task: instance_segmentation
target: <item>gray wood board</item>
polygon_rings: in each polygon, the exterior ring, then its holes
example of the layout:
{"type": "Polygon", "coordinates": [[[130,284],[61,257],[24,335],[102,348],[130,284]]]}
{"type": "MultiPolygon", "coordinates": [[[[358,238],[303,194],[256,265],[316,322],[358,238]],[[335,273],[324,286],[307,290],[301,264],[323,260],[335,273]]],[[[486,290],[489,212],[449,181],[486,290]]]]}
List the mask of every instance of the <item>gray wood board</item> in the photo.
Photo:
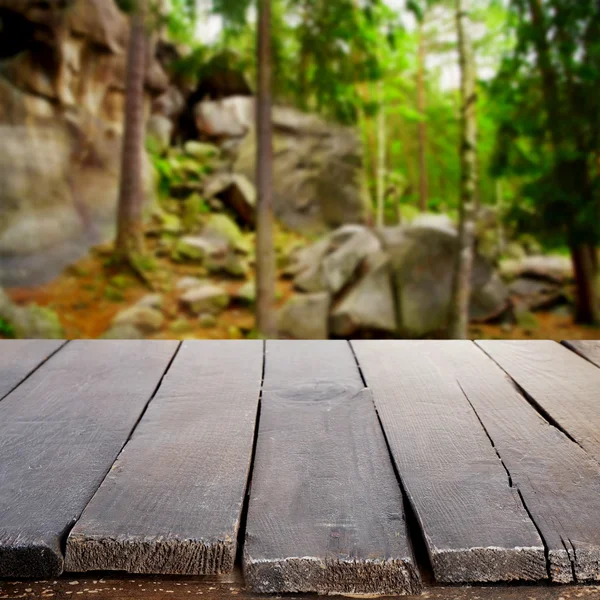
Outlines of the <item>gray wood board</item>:
{"type": "Polygon", "coordinates": [[[600,463],[600,369],[557,342],[540,340],[522,341],[486,341],[476,342],[524,391],[535,405],[541,409],[542,413],[571,437],[600,463]]]}
{"type": "Polygon", "coordinates": [[[472,343],[458,342],[430,342],[429,349],[440,368],[450,368],[450,376],[456,377],[486,430],[511,477],[512,483],[519,491],[530,514],[544,539],[548,554],[550,577],[556,582],[588,581],[600,579],[600,468],[587,453],[555,427],[551,425],[529,404],[509,378],[494,362],[472,343]]]}
{"type": "Polygon", "coordinates": [[[0,577],[44,577],[58,575],[63,569],[62,544],[67,533],[99,486],[131,433],[177,349],[178,343],[167,341],[94,341],[72,341],[53,356],[4,399],[0,404],[0,577]]]}
{"type": "Polygon", "coordinates": [[[582,340],[568,340],[561,343],[595,365],[600,367],[600,341],[582,340]]]}
{"type": "Polygon", "coordinates": [[[373,390],[374,398],[397,468],[424,535],[436,580],[443,582],[477,582],[542,579],[547,577],[543,544],[516,491],[511,486],[505,470],[477,417],[452,373],[438,365],[429,343],[417,341],[358,341],[352,343],[367,385],[373,390]]]}
{"type": "Polygon", "coordinates": [[[308,592],[354,594],[394,594],[417,593],[421,585],[408,539],[401,492],[369,392],[365,389],[350,348],[345,341],[267,341],[260,422],[252,480],[243,562],[246,580],[254,591],[265,593],[308,592]]]}
{"type": "Polygon", "coordinates": [[[64,341],[50,340],[0,340],[0,401],[64,344],[64,341]]]}
{"type": "Polygon", "coordinates": [[[192,575],[228,573],[233,569],[237,545],[237,535],[250,467],[263,369],[263,341],[190,341],[183,343],[157,394],[134,433],[71,533],[67,541],[66,566],[69,571],[119,570],[135,573],[185,574],[192,575]]]}

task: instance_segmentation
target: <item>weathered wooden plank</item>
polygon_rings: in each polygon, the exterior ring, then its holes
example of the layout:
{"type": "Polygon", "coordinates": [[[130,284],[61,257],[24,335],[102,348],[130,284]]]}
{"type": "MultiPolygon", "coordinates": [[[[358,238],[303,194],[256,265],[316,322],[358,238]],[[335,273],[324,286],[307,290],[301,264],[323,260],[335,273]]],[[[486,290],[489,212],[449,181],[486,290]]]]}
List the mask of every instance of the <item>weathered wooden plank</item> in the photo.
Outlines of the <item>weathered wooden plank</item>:
{"type": "Polygon", "coordinates": [[[515,489],[511,487],[508,477],[485,432],[452,373],[438,365],[427,343],[418,341],[358,341],[352,343],[367,384],[373,391],[375,401],[398,471],[422,529],[436,580],[444,582],[475,582],[542,579],[547,577],[543,544],[515,489]]]}
{"type": "Polygon", "coordinates": [[[154,391],[178,346],[177,342],[119,341],[74,341],[66,345],[5,398],[0,404],[0,577],[44,577],[58,575],[63,569],[62,541],[98,487],[122,448],[154,391]]]}
{"type": "Polygon", "coordinates": [[[518,489],[530,515],[540,531],[548,551],[549,569],[552,580],[556,582],[587,581],[600,579],[600,468],[587,453],[555,427],[551,425],[529,404],[502,370],[472,342],[429,342],[430,353],[440,368],[451,368],[451,376],[456,377],[490,437],[511,478],[512,485],[518,489]]]}
{"type": "Polygon", "coordinates": [[[30,374],[62,346],[66,342],[55,340],[0,340],[0,401],[30,374]]]}
{"type": "Polygon", "coordinates": [[[568,341],[564,341],[561,343],[600,368],[600,341],[574,340],[569,340],[568,341]]]}
{"type": "Polygon", "coordinates": [[[133,435],[69,536],[67,543],[66,566],[69,571],[120,570],[132,573],[217,574],[232,571],[237,547],[237,536],[251,459],[263,368],[263,341],[190,341],[183,344],[159,390],[133,435]]]}
{"type": "Polygon", "coordinates": [[[277,341],[267,343],[260,423],[253,474],[244,552],[244,570],[247,583],[257,592],[307,592],[357,594],[401,594],[418,592],[420,584],[407,534],[401,493],[368,390],[364,386],[349,346],[344,342],[277,341]]]}
{"type": "Polygon", "coordinates": [[[509,341],[488,340],[476,342],[494,361],[500,365],[525,392],[533,403],[551,420],[600,462],[600,370],[594,365],[558,343],[551,341],[538,340],[524,341],[509,341]]]}

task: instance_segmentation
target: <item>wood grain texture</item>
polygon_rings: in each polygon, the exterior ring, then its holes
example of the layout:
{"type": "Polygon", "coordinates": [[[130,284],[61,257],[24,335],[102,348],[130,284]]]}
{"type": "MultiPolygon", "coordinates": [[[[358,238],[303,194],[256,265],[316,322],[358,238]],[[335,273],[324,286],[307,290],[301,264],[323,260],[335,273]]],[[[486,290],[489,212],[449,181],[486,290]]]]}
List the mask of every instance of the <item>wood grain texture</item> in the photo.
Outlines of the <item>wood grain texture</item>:
{"type": "Polygon", "coordinates": [[[574,340],[570,340],[568,341],[563,341],[562,344],[600,368],[600,341],[574,340]]]}
{"type": "Polygon", "coordinates": [[[452,374],[438,365],[426,341],[357,341],[352,344],[367,384],[373,391],[375,402],[399,473],[424,535],[436,580],[442,582],[475,582],[544,579],[547,575],[543,544],[515,489],[511,487],[505,470],[477,417],[452,374]]]}
{"type": "Polygon", "coordinates": [[[0,404],[0,577],[44,577],[59,574],[63,569],[62,545],[65,536],[101,483],[132,431],[178,346],[177,342],[119,341],[94,341],[72,341],[53,356],[4,399],[0,404]]]}
{"type": "Polygon", "coordinates": [[[408,540],[401,493],[377,418],[369,391],[365,389],[350,348],[346,342],[279,341],[267,343],[260,423],[254,465],[244,552],[244,570],[247,584],[255,591],[265,593],[308,592],[351,594],[394,594],[417,593],[421,586],[408,540]]]}
{"type": "Polygon", "coordinates": [[[544,414],[578,443],[583,448],[600,463],[600,369],[583,358],[556,342],[540,340],[524,341],[486,341],[476,342],[524,391],[533,403],[539,407],[544,414]]]}
{"type": "Polygon", "coordinates": [[[232,571],[235,560],[238,530],[250,465],[263,369],[263,341],[190,341],[183,344],[161,386],[139,425],[68,538],[66,558],[67,569],[76,572],[92,570],[121,570],[133,573],[214,574],[232,571]]]}
{"type": "Polygon", "coordinates": [[[484,426],[511,477],[512,485],[518,489],[531,517],[538,527],[547,548],[550,577],[556,582],[588,581],[600,579],[600,468],[587,453],[555,427],[551,425],[531,406],[504,372],[485,354],[471,342],[428,342],[428,350],[440,369],[447,369],[449,377],[456,378],[484,426]]]}
{"type": "Polygon", "coordinates": [[[54,340],[0,340],[0,401],[64,344],[64,341],[54,340]]]}

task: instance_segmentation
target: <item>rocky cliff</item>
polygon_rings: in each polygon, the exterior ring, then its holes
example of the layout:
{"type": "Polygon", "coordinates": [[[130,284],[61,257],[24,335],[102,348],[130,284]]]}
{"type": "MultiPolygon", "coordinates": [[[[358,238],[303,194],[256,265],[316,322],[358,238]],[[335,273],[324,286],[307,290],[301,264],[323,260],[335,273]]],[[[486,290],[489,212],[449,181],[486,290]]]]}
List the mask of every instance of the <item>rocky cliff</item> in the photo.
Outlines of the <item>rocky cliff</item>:
{"type": "MultiPolygon", "coordinates": [[[[0,285],[18,285],[50,279],[92,244],[113,233],[118,190],[124,103],[126,54],[129,31],[127,19],[117,8],[113,0],[0,0],[0,232],[0,285]]],[[[146,83],[149,107],[151,98],[167,88],[167,77],[153,57],[149,56],[146,83]]],[[[146,196],[149,202],[153,195],[152,171],[148,160],[144,171],[146,196]]]]}

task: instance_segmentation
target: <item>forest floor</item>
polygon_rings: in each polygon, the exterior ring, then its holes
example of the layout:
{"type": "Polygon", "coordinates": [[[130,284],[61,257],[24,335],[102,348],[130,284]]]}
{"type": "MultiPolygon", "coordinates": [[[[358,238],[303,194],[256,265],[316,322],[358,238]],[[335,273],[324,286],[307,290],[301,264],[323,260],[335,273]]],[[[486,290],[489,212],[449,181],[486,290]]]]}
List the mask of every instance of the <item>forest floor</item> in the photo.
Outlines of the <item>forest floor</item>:
{"type": "MultiPolygon", "coordinates": [[[[107,264],[111,246],[103,246],[93,250],[89,255],[68,268],[55,280],[35,288],[10,288],[6,290],[10,298],[19,305],[36,304],[53,309],[59,317],[67,339],[95,339],[107,331],[116,315],[152,292],[135,274],[117,270],[107,264]]],[[[189,314],[179,305],[178,298],[181,294],[174,284],[183,277],[207,278],[201,267],[192,263],[178,263],[166,258],[156,258],[156,270],[161,276],[162,311],[165,316],[164,327],[148,337],[155,339],[235,339],[251,337],[255,328],[254,305],[235,300],[237,291],[248,279],[237,280],[212,274],[208,279],[224,288],[233,299],[229,307],[218,316],[214,326],[203,327],[196,316],[189,314]]],[[[475,339],[600,339],[600,329],[575,324],[566,305],[551,310],[536,312],[534,322],[526,325],[512,324],[472,324],[469,336],[475,339]]],[[[277,286],[278,309],[293,295],[293,282],[279,275],[277,286]]]]}

